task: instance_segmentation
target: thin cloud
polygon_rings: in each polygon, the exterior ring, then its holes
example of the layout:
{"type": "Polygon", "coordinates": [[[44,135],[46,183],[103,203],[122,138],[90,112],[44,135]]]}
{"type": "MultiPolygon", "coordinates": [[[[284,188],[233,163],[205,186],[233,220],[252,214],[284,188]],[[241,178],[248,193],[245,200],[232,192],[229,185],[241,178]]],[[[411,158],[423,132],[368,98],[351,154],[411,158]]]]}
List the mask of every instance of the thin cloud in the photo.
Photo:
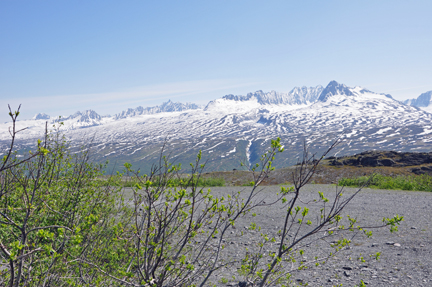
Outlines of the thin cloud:
{"type": "MultiPolygon", "coordinates": [[[[102,93],[76,94],[68,95],[58,95],[38,97],[31,97],[16,99],[9,101],[12,107],[22,104],[23,119],[28,118],[39,112],[45,112],[52,116],[56,116],[60,114],[66,116],[78,110],[93,109],[102,114],[113,113],[117,113],[128,107],[134,107],[148,103],[156,104],[169,99],[186,98],[186,101],[193,102],[203,102],[203,100],[211,100],[211,94],[218,92],[227,91],[239,88],[249,87],[261,83],[248,80],[216,79],[214,80],[189,81],[134,87],[117,91],[102,93]]],[[[10,119],[1,119],[4,121],[10,119]]]]}

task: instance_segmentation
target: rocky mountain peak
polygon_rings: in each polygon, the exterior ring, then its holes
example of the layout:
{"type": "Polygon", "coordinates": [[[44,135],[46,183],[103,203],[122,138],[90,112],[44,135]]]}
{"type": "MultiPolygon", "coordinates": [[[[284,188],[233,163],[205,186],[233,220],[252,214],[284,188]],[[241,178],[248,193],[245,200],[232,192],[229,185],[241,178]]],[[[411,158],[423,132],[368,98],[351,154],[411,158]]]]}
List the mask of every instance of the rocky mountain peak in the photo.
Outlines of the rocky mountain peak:
{"type": "Polygon", "coordinates": [[[118,114],[114,115],[114,119],[119,119],[136,116],[140,115],[153,114],[165,112],[171,112],[191,110],[198,109],[201,107],[193,103],[187,103],[173,102],[170,100],[167,101],[158,106],[149,107],[143,108],[145,107],[140,106],[134,109],[130,108],[129,109],[118,114]]]}
{"type": "Polygon", "coordinates": [[[91,122],[95,120],[101,120],[101,116],[93,110],[85,110],[84,112],[78,111],[74,114],[70,116],[63,119],[64,120],[76,119],[78,123],[79,122],[91,122]]]}
{"type": "Polygon", "coordinates": [[[335,81],[331,81],[321,93],[321,94],[318,99],[318,101],[325,102],[330,98],[333,96],[337,95],[354,96],[354,95],[351,90],[347,86],[343,84],[339,84],[339,83],[335,81]]]}
{"type": "Polygon", "coordinates": [[[413,99],[405,100],[404,103],[405,104],[412,106],[419,107],[427,107],[431,105],[432,91],[427,91],[429,92],[423,93],[416,99],[413,99]]]}
{"type": "Polygon", "coordinates": [[[309,88],[305,86],[301,87],[296,87],[287,93],[280,93],[273,90],[266,93],[261,90],[259,90],[253,93],[249,93],[245,96],[246,95],[234,95],[232,94],[226,95],[221,99],[234,101],[239,102],[249,101],[255,99],[259,104],[264,105],[296,105],[309,104],[315,102],[318,97],[321,93],[323,89],[322,85],[317,85],[319,86],[309,88]]]}
{"type": "Polygon", "coordinates": [[[39,113],[37,114],[31,119],[36,120],[49,120],[50,118],[50,116],[44,113],[39,113]]]}

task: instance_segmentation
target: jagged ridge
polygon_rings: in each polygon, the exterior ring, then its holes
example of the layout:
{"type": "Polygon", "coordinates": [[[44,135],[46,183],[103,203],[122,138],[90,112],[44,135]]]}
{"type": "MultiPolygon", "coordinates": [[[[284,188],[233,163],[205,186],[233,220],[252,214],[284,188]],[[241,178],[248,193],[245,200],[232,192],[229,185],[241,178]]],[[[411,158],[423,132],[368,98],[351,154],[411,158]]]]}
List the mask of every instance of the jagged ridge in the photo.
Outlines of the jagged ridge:
{"type": "Polygon", "coordinates": [[[405,104],[412,106],[419,107],[427,107],[431,105],[431,103],[432,91],[429,91],[425,93],[422,93],[419,97],[412,99],[405,100],[404,103],[405,104]]]}
{"type": "Polygon", "coordinates": [[[168,99],[168,102],[164,102],[162,105],[143,108],[145,107],[140,106],[134,109],[130,108],[127,110],[115,115],[114,117],[116,120],[140,115],[153,114],[165,112],[171,112],[191,110],[198,109],[201,107],[193,103],[185,103],[185,104],[178,102],[175,103],[168,99]]]}
{"type": "Polygon", "coordinates": [[[249,93],[245,96],[239,95],[234,95],[230,94],[223,97],[223,99],[235,101],[248,101],[255,98],[257,102],[262,105],[302,105],[310,104],[316,101],[316,100],[321,93],[324,88],[320,85],[314,87],[296,87],[287,93],[280,93],[273,91],[265,93],[261,90],[257,91],[254,93],[249,93]]]}

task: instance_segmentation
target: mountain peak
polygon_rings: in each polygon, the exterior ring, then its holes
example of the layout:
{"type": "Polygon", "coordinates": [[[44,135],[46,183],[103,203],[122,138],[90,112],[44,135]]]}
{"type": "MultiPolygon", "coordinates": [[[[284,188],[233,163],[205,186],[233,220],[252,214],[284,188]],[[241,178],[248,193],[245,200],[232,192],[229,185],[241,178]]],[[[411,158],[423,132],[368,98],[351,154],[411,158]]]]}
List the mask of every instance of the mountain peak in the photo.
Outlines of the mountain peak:
{"type": "Polygon", "coordinates": [[[429,92],[423,93],[416,99],[411,99],[404,101],[404,103],[411,106],[420,107],[427,107],[431,105],[432,91],[427,91],[429,92]]]}
{"type": "Polygon", "coordinates": [[[171,112],[191,110],[199,109],[201,107],[193,103],[185,103],[185,104],[178,102],[174,102],[170,100],[161,104],[161,105],[150,107],[143,108],[145,107],[140,106],[134,109],[130,108],[129,109],[118,114],[114,115],[114,119],[118,120],[119,119],[136,116],[141,115],[153,114],[165,112],[171,112]]]}
{"type": "Polygon", "coordinates": [[[339,83],[333,80],[326,87],[322,92],[318,99],[318,101],[324,102],[328,100],[328,99],[333,96],[338,95],[355,96],[347,86],[343,84],[339,84],[339,83]]]}
{"type": "Polygon", "coordinates": [[[64,119],[77,119],[77,122],[90,122],[96,120],[101,120],[101,116],[95,112],[96,111],[89,109],[91,110],[85,110],[84,112],[78,111],[74,114],[64,119]]]}
{"type": "MultiPolygon", "coordinates": [[[[322,85],[319,85],[315,87],[305,87],[307,86],[293,88],[290,92],[286,93],[280,93],[273,90],[269,92],[263,92],[261,89],[253,93],[249,93],[245,96],[246,95],[232,95],[234,94],[225,95],[222,99],[231,101],[240,102],[255,100],[258,104],[263,105],[306,105],[315,102],[318,97],[323,89],[322,85]]],[[[215,105],[217,101],[211,101],[208,106],[207,109],[215,105]]]]}
{"type": "Polygon", "coordinates": [[[50,118],[50,116],[44,113],[39,113],[37,114],[31,119],[36,120],[49,120],[50,118]]]}

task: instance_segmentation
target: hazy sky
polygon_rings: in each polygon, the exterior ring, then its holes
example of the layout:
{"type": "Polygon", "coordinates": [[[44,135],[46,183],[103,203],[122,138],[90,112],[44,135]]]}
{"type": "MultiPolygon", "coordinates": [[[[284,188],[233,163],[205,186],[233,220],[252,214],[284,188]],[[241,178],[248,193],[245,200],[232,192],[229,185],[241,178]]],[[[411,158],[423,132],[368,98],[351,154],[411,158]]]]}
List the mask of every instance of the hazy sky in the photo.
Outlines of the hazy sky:
{"type": "Polygon", "coordinates": [[[23,1],[1,0],[0,5],[0,121],[7,121],[7,103],[15,109],[21,102],[22,119],[31,118],[36,112],[44,112],[52,116],[69,115],[79,110],[92,109],[102,115],[117,113],[129,107],[156,105],[168,100],[203,104],[229,93],[244,94],[258,90],[287,92],[296,86],[327,85],[332,79],[350,86],[361,86],[376,92],[388,93],[398,100],[412,98],[432,89],[432,1],[311,1],[242,1],[238,0],[224,1],[107,1],[23,1]]]}

